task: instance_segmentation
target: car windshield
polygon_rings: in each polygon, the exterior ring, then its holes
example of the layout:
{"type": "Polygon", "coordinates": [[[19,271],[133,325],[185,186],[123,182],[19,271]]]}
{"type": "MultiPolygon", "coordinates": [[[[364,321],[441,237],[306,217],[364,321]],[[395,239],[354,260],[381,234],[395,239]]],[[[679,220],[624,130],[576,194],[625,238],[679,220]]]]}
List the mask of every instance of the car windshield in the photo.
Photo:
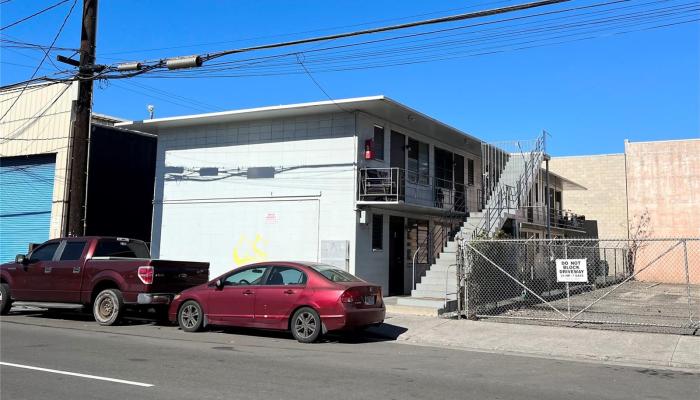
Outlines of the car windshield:
{"type": "Polygon", "coordinates": [[[362,280],[353,275],[337,267],[329,265],[323,264],[309,264],[308,266],[322,275],[329,280],[333,282],[358,282],[362,280]]]}

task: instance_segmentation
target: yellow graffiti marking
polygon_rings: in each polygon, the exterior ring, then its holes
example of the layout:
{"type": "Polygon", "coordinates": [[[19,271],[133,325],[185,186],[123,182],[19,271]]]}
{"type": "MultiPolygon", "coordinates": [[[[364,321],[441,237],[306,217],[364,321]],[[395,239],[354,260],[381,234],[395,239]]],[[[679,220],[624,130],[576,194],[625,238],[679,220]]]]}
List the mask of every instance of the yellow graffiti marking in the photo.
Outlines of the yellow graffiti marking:
{"type": "Polygon", "coordinates": [[[233,257],[235,265],[239,266],[255,262],[267,261],[268,257],[267,253],[261,248],[261,244],[264,247],[267,243],[260,234],[256,234],[253,241],[248,240],[245,235],[241,235],[233,250],[233,257]]]}

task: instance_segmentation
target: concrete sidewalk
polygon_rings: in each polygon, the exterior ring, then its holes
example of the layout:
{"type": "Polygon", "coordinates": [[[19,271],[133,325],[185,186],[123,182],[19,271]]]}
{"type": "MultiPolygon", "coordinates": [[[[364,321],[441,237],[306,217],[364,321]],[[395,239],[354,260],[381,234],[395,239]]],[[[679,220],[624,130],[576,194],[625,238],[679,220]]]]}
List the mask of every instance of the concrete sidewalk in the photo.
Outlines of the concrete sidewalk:
{"type": "Polygon", "coordinates": [[[592,361],[646,367],[700,370],[700,337],[668,334],[647,333],[517,324],[480,321],[459,320],[398,314],[388,314],[384,325],[370,330],[373,334],[396,339],[397,343],[431,346],[450,347],[467,350],[582,361],[592,361]]]}

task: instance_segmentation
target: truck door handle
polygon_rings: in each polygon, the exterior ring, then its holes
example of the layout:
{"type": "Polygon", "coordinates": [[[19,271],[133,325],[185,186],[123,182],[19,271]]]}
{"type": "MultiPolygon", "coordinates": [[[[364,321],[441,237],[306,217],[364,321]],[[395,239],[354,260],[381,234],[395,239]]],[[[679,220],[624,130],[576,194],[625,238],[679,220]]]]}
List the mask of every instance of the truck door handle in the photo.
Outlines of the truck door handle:
{"type": "Polygon", "coordinates": [[[283,292],[286,294],[294,294],[294,290],[290,289],[288,289],[283,292]]]}
{"type": "Polygon", "coordinates": [[[253,294],[253,291],[249,290],[246,290],[242,293],[245,295],[249,295],[253,294]]]}

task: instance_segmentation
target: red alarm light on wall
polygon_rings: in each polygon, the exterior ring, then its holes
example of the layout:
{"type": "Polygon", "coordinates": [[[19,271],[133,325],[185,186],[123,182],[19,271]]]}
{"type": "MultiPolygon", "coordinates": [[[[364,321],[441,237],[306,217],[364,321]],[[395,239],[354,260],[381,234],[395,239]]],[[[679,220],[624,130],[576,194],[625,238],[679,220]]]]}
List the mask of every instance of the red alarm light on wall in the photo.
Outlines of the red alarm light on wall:
{"type": "Polygon", "coordinates": [[[370,160],[374,158],[373,145],[373,141],[374,140],[370,139],[365,140],[364,156],[365,160],[370,160]]]}

